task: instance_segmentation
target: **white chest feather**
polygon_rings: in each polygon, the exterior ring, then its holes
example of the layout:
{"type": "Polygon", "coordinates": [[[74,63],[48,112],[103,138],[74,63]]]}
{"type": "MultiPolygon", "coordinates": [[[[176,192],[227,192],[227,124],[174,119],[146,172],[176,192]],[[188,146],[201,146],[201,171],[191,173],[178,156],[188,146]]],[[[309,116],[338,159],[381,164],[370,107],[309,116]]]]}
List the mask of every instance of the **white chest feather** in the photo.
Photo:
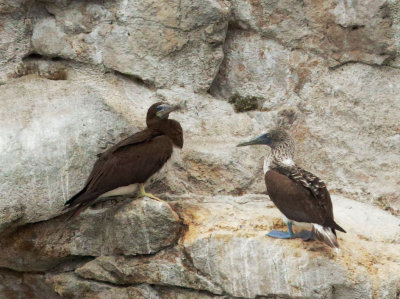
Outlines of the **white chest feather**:
{"type": "Polygon", "coordinates": [[[282,164],[286,166],[291,167],[295,166],[295,162],[291,159],[290,158],[285,158],[287,159],[283,159],[281,162],[282,164]]]}
{"type": "MultiPolygon", "coordinates": [[[[270,156],[269,156],[264,159],[263,171],[264,169],[264,174],[270,170],[271,166],[273,163],[273,158],[270,156]]],[[[284,166],[291,167],[295,166],[295,162],[290,158],[285,158],[285,159],[279,161],[274,163],[280,165],[284,166]]]]}
{"type": "Polygon", "coordinates": [[[267,156],[264,160],[263,168],[264,174],[269,171],[271,163],[271,160],[269,156],[267,156]]]}
{"type": "Polygon", "coordinates": [[[107,197],[123,195],[135,193],[134,192],[137,190],[138,184],[131,184],[131,185],[119,187],[115,189],[109,191],[101,195],[100,198],[107,197]]]}

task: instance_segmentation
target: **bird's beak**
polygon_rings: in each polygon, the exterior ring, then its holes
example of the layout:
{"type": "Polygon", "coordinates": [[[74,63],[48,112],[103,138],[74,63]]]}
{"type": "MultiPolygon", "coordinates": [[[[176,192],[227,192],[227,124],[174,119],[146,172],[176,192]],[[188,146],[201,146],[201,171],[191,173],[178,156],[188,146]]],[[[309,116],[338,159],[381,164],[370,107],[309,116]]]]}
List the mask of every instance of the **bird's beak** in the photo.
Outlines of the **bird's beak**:
{"type": "Polygon", "coordinates": [[[264,134],[260,136],[247,142],[244,142],[237,145],[237,147],[252,145],[267,144],[268,144],[268,141],[264,134]]]}
{"type": "Polygon", "coordinates": [[[172,105],[174,106],[169,105],[165,105],[161,111],[156,112],[157,117],[163,119],[167,118],[170,113],[177,110],[181,109],[180,105],[172,105]]]}

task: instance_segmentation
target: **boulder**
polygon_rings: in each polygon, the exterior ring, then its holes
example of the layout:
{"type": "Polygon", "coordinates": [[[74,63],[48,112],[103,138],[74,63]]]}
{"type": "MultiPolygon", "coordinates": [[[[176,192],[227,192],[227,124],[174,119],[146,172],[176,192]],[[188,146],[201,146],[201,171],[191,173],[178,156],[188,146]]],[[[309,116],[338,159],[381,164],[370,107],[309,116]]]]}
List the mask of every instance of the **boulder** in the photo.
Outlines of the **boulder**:
{"type": "Polygon", "coordinates": [[[331,68],[348,62],[357,61],[364,63],[382,65],[390,62],[399,53],[399,44],[396,37],[398,26],[392,27],[393,23],[398,24],[399,11],[398,4],[383,0],[371,2],[367,1],[356,1],[346,2],[329,0],[317,1],[304,1],[300,2],[295,0],[273,1],[262,0],[258,1],[232,0],[232,22],[241,29],[249,31],[254,31],[268,39],[275,40],[289,49],[301,49],[307,52],[316,54],[324,58],[331,68]]]}
{"type": "Polygon", "coordinates": [[[72,273],[62,273],[48,278],[48,282],[53,285],[55,291],[63,298],[80,298],[85,299],[96,298],[103,299],[114,298],[125,299],[136,298],[140,299],[144,298],[153,299],[159,299],[157,292],[153,290],[150,286],[144,285],[135,286],[123,288],[101,283],[79,279],[77,276],[72,273]]]}
{"type": "Polygon", "coordinates": [[[181,242],[191,258],[193,265],[232,296],[242,298],[253,298],[273,295],[287,297],[325,298],[338,296],[342,298],[395,298],[400,284],[400,220],[393,216],[374,207],[338,196],[333,196],[335,220],[348,232],[346,234],[338,232],[338,239],[342,250],[338,253],[318,241],[306,242],[299,240],[281,240],[267,237],[266,233],[273,228],[287,230],[280,217],[279,211],[266,200],[254,198],[217,197],[198,203],[179,203],[188,230],[181,242]]]}
{"type": "Polygon", "coordinates": [[[76,217],[69,220],[63,215],[55,219],[22,227],[10,235],[2,238],[0,248],[0,266],[19,271],[46,271],[64,262],[73,260],[78,257],[109,255],[125,255],[152,254],[175,243],[180,234],[181,227],[179,219],[176,213],[172,211],[168,204],[145,198],[141,200],[125,201],[113,205],[109,202],[100,207],[88,209],[76,217]]]}
{"type": "Polygon", "coordinates": [[[224,40],[228,22],[229,2],[210,0],[198,2],[173,0],[165,2],[142,0],[135,1],[116,1],[101,5],[89,2],[71,1],[67,3],[47,3],[46,8],[52,15],[39,20],[33,28],[32,43],[34,51],[39,54],[50,57],[60,57],[97,65],[101,65],[138,78],[157,87],[187,86],[196,90],[207,90],[211,84],[218,70],[219,65],[223,59],[222,44],[224,40]]]}
{"type": "Polygon", "coordinates": [[[203,276],[194,268],[191,265],[182,252],[177,248],[171,248],[163,251],[153,256],[143,257],[139,258],[133,257],[129,257],[101,256],[90,262],[75,270],[75,273],[84,278],[98,281],[102,281],[118,285],[126,285],[144,283],[154,285],[174,286],[199,290],[205,290],[215,294],[221,294],[222,290],[210,280],[203,276]]]}

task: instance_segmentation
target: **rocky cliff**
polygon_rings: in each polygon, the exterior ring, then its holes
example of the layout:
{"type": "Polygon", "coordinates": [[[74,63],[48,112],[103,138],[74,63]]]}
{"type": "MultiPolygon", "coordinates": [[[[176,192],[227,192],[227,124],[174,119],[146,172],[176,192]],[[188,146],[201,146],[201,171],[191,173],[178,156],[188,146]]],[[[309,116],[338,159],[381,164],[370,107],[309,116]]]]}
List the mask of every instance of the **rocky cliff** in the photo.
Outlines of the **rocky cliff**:
{"type": "Polygon", "coordinates": [[[161,1],[139,0],[84,1],[72,0],[15,0],[0,2],[0,292],[0,298],[359,298],[400,298],[400,3],[395,0],[361,1],[173,0],[161,1]],[[183,104],[183,111],[173,115],[184,127],[185,146],[149,184],[148,189],[167,201],[162,203],[147,199],[122,198],[98,203],[67,224],[61,214],[64,202],[81,188],[99,152],[145,126],[145,112],[151,104],[160,100],[183,104]],[[261,147],[235,148],[237,143],[259,134],[277,124],[288,126],[297,142],[297,162],[326,181],[331,192],[337,221],[348,233],[339,235],[341,253],[335,253],[321,243],[269,239],[265,234],[273,228],[284,227],[279,213],[266,195],[262,175],[262,161],[269,149],[261,147]]]}

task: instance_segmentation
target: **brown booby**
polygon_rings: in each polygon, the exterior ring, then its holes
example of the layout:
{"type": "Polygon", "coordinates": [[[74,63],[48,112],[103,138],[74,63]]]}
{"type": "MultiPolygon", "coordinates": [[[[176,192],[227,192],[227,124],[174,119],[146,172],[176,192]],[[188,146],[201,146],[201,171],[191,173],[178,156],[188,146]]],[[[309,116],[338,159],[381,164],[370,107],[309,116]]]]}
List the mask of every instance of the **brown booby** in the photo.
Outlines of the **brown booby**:
{"type": "Polygon", "coordinates": [[[257,145],[255,144],[268,145],[271,149],[270,155],[264,161],[264,166],[265,182],[269,196],[276,206],[284,214],[284,220],[288,226],[288,232],[273,230],[267,235],[271,237],[285,239],[300,238],[307,240],[316,238],[324,242],[331,247],[338,248],[338,244],[335,229],[344,232],[346,231],[334,221],[333,210],[330,195],[324,182],[311,173],[297,166],[293,160],[295,149],[294,141],[287,131],[281,128],[274,128],[268,132],[250,141],[239,144],[238,146],[257,145]],[[302,227],[312,227],[311,231],[304,230],[299,233],[293,233],[292,224],[302,227]]]}
{"type": "Polygon", "coordinates": [[[97,198],[128,194],[135,192],[139,184],[139,193],[138,197],[149,197],[156,200],[162,201],[152,194],[145,191],[144,186],[145,182],[154,174],[159,171],[171,156],[174,147],[183,148],[183,137],[182,128],[179,122],[168,118],[171,112],[179,109],[179,106],[173,106],[160,102],[154,104],[148,109],[146,120],[147,128],[121,141],[100,155],[98,159],[95,163],[83,189],[76,194],[65,203],[66,208],[76,207],[77,209],[74,215],[78,214],[84,209],[94,202],[97,198]]]}

